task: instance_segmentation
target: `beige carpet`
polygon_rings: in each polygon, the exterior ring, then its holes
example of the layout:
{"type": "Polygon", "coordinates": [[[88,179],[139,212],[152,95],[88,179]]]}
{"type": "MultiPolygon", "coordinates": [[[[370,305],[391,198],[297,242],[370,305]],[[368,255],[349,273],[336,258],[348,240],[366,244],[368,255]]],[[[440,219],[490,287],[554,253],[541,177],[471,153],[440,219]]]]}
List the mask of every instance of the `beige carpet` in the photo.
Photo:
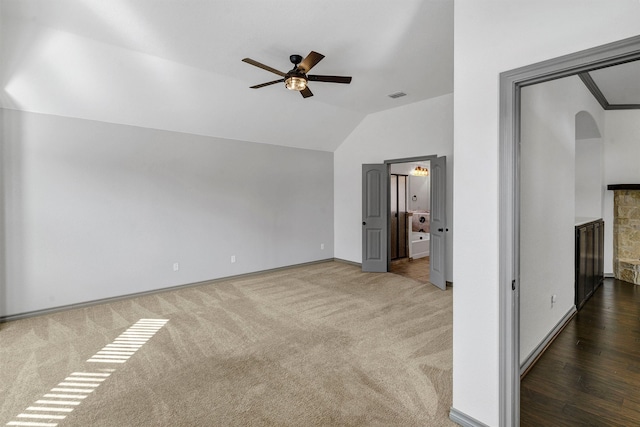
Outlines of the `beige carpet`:
{"type": "Polygon", "coordinates": [[[452,346],[452,293],[393,274],[367,274],[346,263],[328,262],[123,300],[0,324],[0,423],[30,422],[68,426],[454,426],[447,418],[451,402],[452,346]],[[75,372],[98,372],[99,368],[112,370],[96,389],[56,420],[29,417],[49,412],[27,408],[53,406],[35,403],[75,372]],[[124,363],[90,363],[86,360],[112,342],[141,319],[169,319],[124,363]]]}

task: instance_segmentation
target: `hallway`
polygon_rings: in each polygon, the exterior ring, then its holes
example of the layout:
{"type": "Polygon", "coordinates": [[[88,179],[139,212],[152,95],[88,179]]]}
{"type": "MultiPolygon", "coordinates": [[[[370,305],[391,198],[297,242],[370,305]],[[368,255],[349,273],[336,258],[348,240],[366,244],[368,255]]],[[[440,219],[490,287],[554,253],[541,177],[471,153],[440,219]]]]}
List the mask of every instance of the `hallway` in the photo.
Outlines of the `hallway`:
{"type": "Polygon", "coordinates": [[[640,387],[640,287],[618,280],[608,278],[567,325],[521,382],[521,426],[539,426],[544,425],[565,426],[588,425],[627,426],[640,424],[640,397],[637,392],[640,387]]]}

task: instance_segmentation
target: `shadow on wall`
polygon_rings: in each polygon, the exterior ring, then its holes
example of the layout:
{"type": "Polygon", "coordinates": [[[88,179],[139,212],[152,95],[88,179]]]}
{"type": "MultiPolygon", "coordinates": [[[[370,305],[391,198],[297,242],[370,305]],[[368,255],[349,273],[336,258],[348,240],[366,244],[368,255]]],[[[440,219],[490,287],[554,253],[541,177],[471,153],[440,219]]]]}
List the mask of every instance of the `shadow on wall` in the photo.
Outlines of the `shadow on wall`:
{"type": "Polygon", "coordinates": [[[583,110],[577,113],[575,117],[576,140],[590,139],[602,137],[601,133],[595,120],[592,115],[588,112],[583,110]]]}
{"type": "Polygon", "coordinates": [[[22,156],[23,148],[15,144],[20,139],[15,136],[22,134],[22,120],[19,115],[9,114],[10,110],[0,108],[0,241],[0,321],[9,313],[8,292],[8,286],[11,276],[22,269],[22,256],[17,256],[22,250],[22,244],[17,244],[16,236],[22,232],[23,205],[21,197],[17,196],[20,192],[16,178],[22,175],[22,156]]]}
{"type": "Polygon", "coordinates": [[[593,116],[588,111],[579,111],[575,117],[575,217],[597,219],[603,217],[604,190],[606,186],[604,182],[604,151],[602,135],[593,116]]]}
{"type": "Polygon", "coordinates": [[[9,126],[5,119],[4,110],[0,108],[0,139],[0,317],[7,312],[6,301],[7,267],[6,256],[6,234],[7,227],[5,210],[6,212],[7,178],[7,172],[8,166],[5,155],[5,146],[7,139],[7,135],[9,126]]]}

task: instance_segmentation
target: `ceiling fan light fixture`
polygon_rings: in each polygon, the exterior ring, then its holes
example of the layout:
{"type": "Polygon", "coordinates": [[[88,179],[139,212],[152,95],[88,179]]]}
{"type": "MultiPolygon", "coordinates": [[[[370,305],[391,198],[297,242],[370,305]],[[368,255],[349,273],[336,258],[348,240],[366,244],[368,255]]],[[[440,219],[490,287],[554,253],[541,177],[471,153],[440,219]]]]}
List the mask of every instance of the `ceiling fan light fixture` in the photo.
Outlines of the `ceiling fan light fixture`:
{"type": "Polygon", "coordinates": [[[302,91],[306,89],[307,85],[307,79],[303,77],[295,76],[290,76],[292,77],[288,77],[285,81],[285,85],[289,90],[302,91]]]}

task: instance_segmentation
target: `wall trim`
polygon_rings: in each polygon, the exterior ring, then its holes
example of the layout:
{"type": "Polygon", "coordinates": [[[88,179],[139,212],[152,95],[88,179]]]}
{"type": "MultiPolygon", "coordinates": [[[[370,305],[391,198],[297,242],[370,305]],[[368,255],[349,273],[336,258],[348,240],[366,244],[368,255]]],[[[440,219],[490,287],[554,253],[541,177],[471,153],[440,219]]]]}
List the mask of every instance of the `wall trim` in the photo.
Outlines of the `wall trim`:
{"type": "Polygon", "coordinates": [[[449,413],[449,418],[454,422],[464,427],[489,427],[489,426],[479,421],[452,407],[449,413]]]}
{"type": "Polygon", "coordinates": [[[362,264],[357,262],[356,262],[334,257],[333,260],[333,261],[347,264],[359,267],[362,267],[362,264]]]}
{"type": "Polygon", "coordinates": [[[608,110],[610,106],[608,101],[588,72],[585,72],[578,75],[587,88],[591,93],[604,110],[608,110]]]}
{"type": "Polygon", "coordinates": [[[623,110],[640,109],[640,104],[610,104],[600,89],[591,76],[588,72],[578,74],[580,78],[588,89],[599,103],[604,110],[623,110]]]}
{"type": "Polygon", "coordinates": [[[520,368],[520,375],[522,379],[526,374],[533,366],[551,344],[558,336],[577,312],[576,306],[574,304],[556,325],[534,349],[521,365],[520,368]]]}
{"type": "MultiPolygon", "coordinates": [[[[313,261],[270,269],[230,276],[174,286],[118,296],[106,298],[73,304],[16,314],[4,316],[0,316],[0,324],[12,321],[74,309],[84,308],[101,304],[106,303],[114,302],[131,298],[150,295],[177,290],[179,289],[217,283],[232,280],[296,268],[335,261],[341,261],[334,258],[325,259],[313,261]]],[[[347,260],[342,262],[349,263],[347,260]]]]}

